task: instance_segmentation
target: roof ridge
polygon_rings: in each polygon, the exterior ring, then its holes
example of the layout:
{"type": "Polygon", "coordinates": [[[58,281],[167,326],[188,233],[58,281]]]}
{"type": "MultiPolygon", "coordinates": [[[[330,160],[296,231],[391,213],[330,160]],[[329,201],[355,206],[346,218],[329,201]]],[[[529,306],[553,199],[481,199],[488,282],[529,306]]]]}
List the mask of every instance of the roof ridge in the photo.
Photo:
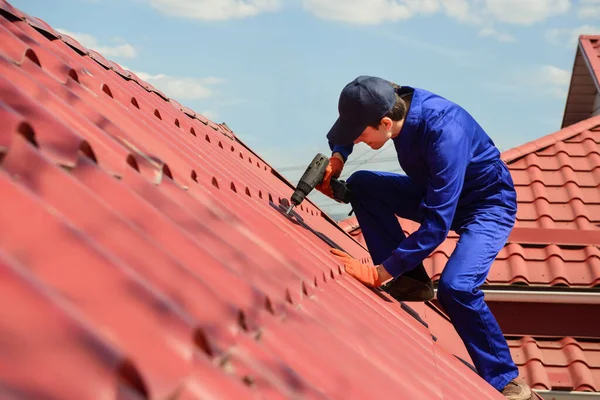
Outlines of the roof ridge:
{"type": "Polygon", "coordinates": [[[598,115],[579,122],[547,135],[521,145],[502,152],[501,157],[507,164],[516,161],[516,160],[541,149],[555,144],[559,142],[582,133],[597,126],[600,126],[600,115],[598,115]]]}

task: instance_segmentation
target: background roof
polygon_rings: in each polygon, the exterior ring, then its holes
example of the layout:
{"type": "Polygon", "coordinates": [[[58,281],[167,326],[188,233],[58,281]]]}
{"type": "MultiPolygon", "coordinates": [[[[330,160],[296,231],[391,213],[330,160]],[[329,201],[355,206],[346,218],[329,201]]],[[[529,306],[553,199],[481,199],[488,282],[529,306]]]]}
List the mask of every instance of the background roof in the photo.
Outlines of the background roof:
{"type": "Polygon", "coordinates": [[[600,35],[581,35],[578,41],[578,45],[570,81],[569,90],[563,118],[562,127],[566,127],[591,117],[600,113],[600,35]]]}

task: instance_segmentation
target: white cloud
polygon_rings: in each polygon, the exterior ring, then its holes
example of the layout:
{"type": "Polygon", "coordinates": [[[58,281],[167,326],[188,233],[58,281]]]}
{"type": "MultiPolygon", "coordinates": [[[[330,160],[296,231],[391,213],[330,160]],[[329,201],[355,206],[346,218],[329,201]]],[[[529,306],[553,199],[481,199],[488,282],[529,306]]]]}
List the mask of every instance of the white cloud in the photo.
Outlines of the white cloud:
{"type": "Polygon", "coordinates": [[[93,35],[82,33],[76,33],[63,29],[58,29],[58,31],[71,37],[78,41],[82,45],[99,53],[106,57],[120,57],[130,59],[137,57],[137,52],[134,47],[118,37],[113,39],[114,42],[121,43],[112,46],[104,45],[100,45],[97,39],[93,35]]]}
{"type": "Polygon", "coordinates": [[[485,0],[486,6],[486,13],[488,13],[501,22],[526,25],[530,25],[534,23],[542,21],[548,18],[568,12],[570,10],[571,0],[485,0]]]}
{"type": "Polygon", "coordinates": [[[203,20],[217,20],[240,19],[255,16],[261,13],[276,11],[280,6],[280,0],[149,0],[150,5],[160,12],[172,16],[203,20]]]}
{"type": "Polygon", "coordinates": [[[501,42],[512,42],[516,40],[512,35],[505,33],[500,32],[493,28],[489,27],[488,28],[484,28],[479,31],[479,35],[483,37],[491,37],[496,39],[501,42]]]}
{"type": "Polygon", "coordinates": [[[303,0],[303,4],[305,8],[319,18],[347,22],[362,25],[366,25],[379,24],[385,22],[391,22],[411,18],[419,10],[419,6],[413,10],[411,5],[416,3],[408,3],[395,0],[372,0],[368,1],[360,0],[303,0]]]}
{"type": "Polygon", "coordinates": [[[581,18],[593,18],[600,19],[600,0],[581,0],[580,6],[578,10],[578,16],[581,18]]]}
{"type": "Polygon", "coordinates": [[[523,80],[528,82],[528,84],[535,87],[543,94],[549,95],[561,99],[566,99],[571,77],[571,72],[552,65],[542,65],[530,71],[523,76],[523,80]]]}
{"type": "Polygon", "coordinates": [[[463,22],[474,23],[479,25],[496,20],[500,22],[527,25],[542,21],[548,18],[568,12],[571,6],[571,0],[420,0],[373,0],[369,1],[357,0],[303,0],[304,7],[315,15],[321,18],[357,24],[377,24],[411,18],[420,15],[429,15],[443,10],[449,16],[463,22]]]}
{"type": "Polygon", "coordinates": [[[574,49],[577,44],[578,39],[579,35],[585,34],[586,35],[595,35],[600,34],[600,26],[584,25],[574,28],[569,28],[553,29],[547,30],[545,35],[547,40],[552,44],[561,46],[565,46],[569,48],[574,49]]]}
{"type": "Polygon", "coordinates": [[[205,110],[200,113],[202,115],[206,118],[210,120],[214,121],[218,118],[218,114],[214,111],[209,110],[205,110]]]}
{"type": "Polygon", "coordinates": [[[149,83],[159,89],[167,96],[176,100],[199,100],[208,98],[215,95],[215,91],[210,87],[222,83],[223,80],[213,77],[199,78],[170,76],[163,74],[157,74],[155,75],[144,72],[131,71],[141,79],[149,83]]]}
{"type": "Polygon", "coordinates": [[[472,8],[468,0],[444,0],[442,4],[447,15],[462,22],[480,23],[480,17],[474,13],[472,8]]]}
{"type": "Polygon", "coordinates": [[[565,86],[569,84],[571,75],[569,71],[550,65],[545,65],[540,68],[541,72],[541,78],[544,84],[553,82],[559,86],[565,86]]]}
{"type": "Polygon", "coordinates": [[[503,95],[508,95],[512,97],[514,101],[525,103],[524,99],[530,99],[534,96],[545,99],[550,97],[565,101],[567,95],[571,77],[571,71],[560,68],[553,65],[535,65],[533,66],[516,67],[505,76],[502,81],[490,81],[483,84],[487,88],[503,95]]]}

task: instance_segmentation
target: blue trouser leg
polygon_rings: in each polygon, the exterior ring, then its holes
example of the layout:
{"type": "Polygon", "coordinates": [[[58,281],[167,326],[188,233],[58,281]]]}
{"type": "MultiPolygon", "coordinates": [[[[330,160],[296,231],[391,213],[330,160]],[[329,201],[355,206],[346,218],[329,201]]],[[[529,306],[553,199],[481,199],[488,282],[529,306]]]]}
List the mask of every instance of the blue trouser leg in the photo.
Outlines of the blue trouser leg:
{"type": "Polygon", "coordinates": [[[497,322],[484,300],[484,294],[479,288],[484,282],[499,251],[503,248],[514,223],[514,216],[502,211],[496,212],[478,213],[473,220],[461,229],[459,240],[443,271],[438,284],[438,300],[450,318],[459,335],[463,341],[480,375],[495,388],[500,390],[511,380],[518,376],[518,370],[512,359],[509,348],[497,322]]]}
{"type": "Polygon", "coordinates": [[[369,171],[356,171],[346,181],[353,194],[351,204],[360,226],[368,249],[375,265],[381,264],[406,237],[396,216],[415,221],[419,221],[419,204],[425,193],[423,189],[414,184],[412,180],[406,176],[392,173],[369,171]]]}
{"type": "MultiPolygon", "coordinates": [[[[496,320],[484,301],[483,294],[478,288],[483,284],[495,258],[504,245],[513,226],[515,215],[492,207],[489,213],[482,212],[465,225],[459,226],[460,239],[441,276],[438,289],[438,298],[464,343],[479,374],[496,389],[500,390],[512,379],[518,377],[518,370],[512,360],[508,346],[496,320]]],[[[396,216],[420,222],[419,205],[425,192],[408,177],[398,174],[369,171],[357,171],[346,181],[353,193],[352,205],[374,264],[381,264],[404,239],[405,235],[396,216]]]]}

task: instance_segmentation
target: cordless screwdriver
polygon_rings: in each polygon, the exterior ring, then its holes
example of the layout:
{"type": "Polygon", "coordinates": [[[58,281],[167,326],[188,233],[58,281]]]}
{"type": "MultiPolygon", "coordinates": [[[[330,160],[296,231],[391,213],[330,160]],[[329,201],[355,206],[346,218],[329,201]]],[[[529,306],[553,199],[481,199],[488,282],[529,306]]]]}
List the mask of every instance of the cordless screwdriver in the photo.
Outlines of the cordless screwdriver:
{"type": "MultiPolygon", "coordinates": [[[[291,204],[286,212],[289,215],[294,206],[298,206],[313,189],[323,181],[326,169],[329,163],[329,158],[320,153],[316,155],[303,174],[298,183],[296,189],[292,195],[290,200],[291,204]]],[[[333,194],[335,200],[342,203],[349,203],[351,193],[344,181],[333,178],[332,177],[330,182],[333,194]]]]}

